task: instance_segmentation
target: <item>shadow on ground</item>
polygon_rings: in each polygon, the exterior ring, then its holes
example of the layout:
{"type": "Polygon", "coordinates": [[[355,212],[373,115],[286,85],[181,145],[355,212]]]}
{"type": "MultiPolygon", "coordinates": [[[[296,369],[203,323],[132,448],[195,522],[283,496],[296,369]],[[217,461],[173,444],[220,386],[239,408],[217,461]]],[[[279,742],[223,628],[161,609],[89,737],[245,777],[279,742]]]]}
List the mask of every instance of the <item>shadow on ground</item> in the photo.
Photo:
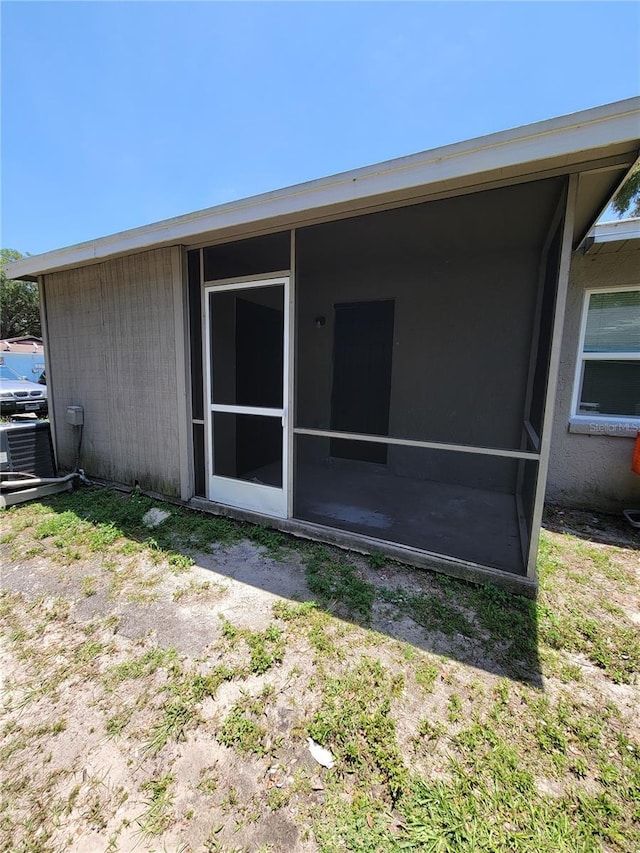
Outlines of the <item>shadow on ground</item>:
{"type": "Polygon", "coordinates": [[[545,528],[554,532],[564,534],[569,534],[584,540],[604,545],[612,545],[640,551],[640,529],[633,527],[622,514],[618,515],[608,515],[589,510],[571,509],[551,504],[545,507],[543,522],[545,528]]]}
{"type": "MultiPolygon", "coordinates": [[[[369,557],[301,540],[270,529],[165,504],[135,493],[124,494],[108,489],[83,487],[76,492],[58,495],[42,503],[57,515],[58,523],[50,528],[58,537],[57,549],[77,547],[76,561],[105,556],[116,540],[127,539],[132,547],[147,549],[154,560],[166,559],[176,573],[187,572],[192,565],[208,572],[214,585],[226,590],[214,604],[218,627],[223,620],[260,626],[272,619],[272,604],[279,598],[300,602],[312,601],[331,614],[423,650],[499,675],[541,688],[542,682],[538,652],[537,603],[525,597],[511,595],[489,584],[479,587],[432,572],[394,563],[379,555],[369,557]],[[155,506],[171,512],[167,519],[152,530],[145,526],[142,516],[155,506]],[[84,545],[73,545],[73,526],[88,521],[94,531],[84,545]]],[[[137,636],[150,629],[156,631],[159,643],[174,645],[191,654],[211,640],[214,620],[199,632],[197,607],[177,619],[176,610],[184,610],[170,597],[158,600],[140,594],[121,606],[121,630],[137,636]]],[[[88,596],[77,604],[79,616],[90,618],[107,605],[107,592],[88,596]]],[[[25,592],[19,566],[5,574],[5,584],[25,592]]]]}

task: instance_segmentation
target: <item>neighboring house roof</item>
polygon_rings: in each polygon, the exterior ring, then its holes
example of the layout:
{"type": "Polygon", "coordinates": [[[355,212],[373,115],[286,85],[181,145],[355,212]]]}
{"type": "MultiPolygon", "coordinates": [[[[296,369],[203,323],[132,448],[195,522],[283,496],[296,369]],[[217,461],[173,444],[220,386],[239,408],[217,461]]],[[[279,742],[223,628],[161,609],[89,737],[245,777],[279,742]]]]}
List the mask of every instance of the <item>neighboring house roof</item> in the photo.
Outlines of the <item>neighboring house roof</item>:
{"type": "Polygon", "coordinates": [[[369,212],[389,204],[440,198],[533,178],[583,171],[576,206],[576,242],[582,241],[637,156],[640,145],[640,97],[623,101],[462,142],[221,205],[14,262],[7,271],[14,278],[28,278],[56,270],[77,267],[122,255],[167,245],[192,245],[236,239],[254,234],[324,221],[333,217],[369,212]]]}
{"type": "Polygon", "coordinates": [[[597,223],[589,234],[585,246],[585,253],[592,255],[600,253],[614,253],[619,251],[640,250],[640,217],[624,219],[597,223]]]}
{"type": "Polygon", "coordinates": [[[14,337],[0,340],[0,351],[7,352],[11,352],[24,354],[39,353],[43,351],[43,343],[41,338],[29,336],[23,337],[14,337]]]}

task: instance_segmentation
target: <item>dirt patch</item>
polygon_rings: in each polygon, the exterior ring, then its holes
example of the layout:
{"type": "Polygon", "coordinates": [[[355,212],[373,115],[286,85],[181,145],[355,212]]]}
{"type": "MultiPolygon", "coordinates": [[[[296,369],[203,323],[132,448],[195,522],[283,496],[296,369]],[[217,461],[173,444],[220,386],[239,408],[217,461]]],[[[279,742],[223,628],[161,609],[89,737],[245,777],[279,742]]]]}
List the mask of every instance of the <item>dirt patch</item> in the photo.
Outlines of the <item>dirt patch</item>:
{"type": "Polygon", "coordinates": [[[607,544],[552,530],[545,534],[541,558],[542,591],[537,622],[530,622],[529,601],[513,605],[509,598],[401,566],[327,550],[309,553],[294,543],[259,544],[243,537],[173,553],[97,529],[110,543],[93,551],[84,526],[70,537],[38,534],[61,526],[55,508],[24,509],[7,516],[4,550],[1,665],[5,681],[0,753],[3,768],[0,849],[32,851],[260,851],[266,853],[346,850],[395,850],[426,833],[420,798],[448,797],[442,815],[477,796],[460,786],[471,777],[490,812],[466,814],[476,838],[497,838],[493,850],[510,850],[509,832],[522,835],[521,812],[538,833],[528,850],[553,850],[552,832],[562,832],[562,814],[572,813],[572,831],[612,850],[629,850],[634,831],[625,799],[640,749],[637,678],[629,676],[626,634],[588,635],[597,619],[623,630],[634,623],[640,586],[637,548],[619,537],[607,544]],[[538,683],[516,666],[506,621],[515,619],[513,631],[540,631],[533,639],[540,654],[538,683]],[[306,741],[310,733],[336,756],[336,769],[326,770],[313,760],[306,741]],[[592,827],[580,814],[580,802],[594,809],[607,796],[611,811],[592,827]],[[335,596],[317,607],[318,589],[335,596]],[[499,836],[491,815],[501,814],[499,836]],[[368,615],[356,610],[369,601],[368,615]]]}

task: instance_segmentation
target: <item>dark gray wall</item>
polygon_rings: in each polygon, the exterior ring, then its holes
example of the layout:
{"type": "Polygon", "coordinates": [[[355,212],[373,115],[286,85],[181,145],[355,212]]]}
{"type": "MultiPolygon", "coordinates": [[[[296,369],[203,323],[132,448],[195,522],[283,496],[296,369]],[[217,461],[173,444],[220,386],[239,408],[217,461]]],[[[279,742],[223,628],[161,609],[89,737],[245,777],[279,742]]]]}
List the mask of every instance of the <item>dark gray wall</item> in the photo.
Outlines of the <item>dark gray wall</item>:
{"type": "MultiPolygon", "coordinates": [[[[389,435],[396,437],[506,448],[520,448],[541,247],[561,191],[562,181],[547,180],[300,229],[296,236],[298,325],[297,330],[297,426],[328,429],[330,421],[334,303],[379,299],[395,299],[395,325],[389,435]],[[314,321],[317,316],[326,316],[326,324],[318,329],[314,321]]],[[[511,465],[507,479],[496,465],[479,457],[438,454],[438,461],[425,464],[424,474],[434,479],[468,482],[471,471],[477,471],[476,483],[512,489],[511,465]]],[[[416,475],[414,462],[405,464],[406,453],[395,447],[388,462],[399,475],[416,475]]]]}

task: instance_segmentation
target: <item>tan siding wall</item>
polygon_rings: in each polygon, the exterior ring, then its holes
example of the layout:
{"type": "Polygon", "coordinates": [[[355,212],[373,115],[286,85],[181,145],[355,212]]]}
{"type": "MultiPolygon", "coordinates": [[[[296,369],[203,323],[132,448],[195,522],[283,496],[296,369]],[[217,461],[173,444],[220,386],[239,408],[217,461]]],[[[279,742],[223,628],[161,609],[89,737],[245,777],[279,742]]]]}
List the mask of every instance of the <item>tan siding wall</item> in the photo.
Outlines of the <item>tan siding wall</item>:
{"type": "Polygon", "coordinates": [[[597,255],[575,255],[571,266],[556,403],[546,498],[572,506],[588,507],[614,512],[626,507],[637,506],[640,501],[640,478],[630,471],[634,442],[633,438],[582,435],[568,432],[577,358],[584,293],[588,289],[640,284],[640,250],[631,250],[612,253],[601,250],[597,255]]]}
{"type": "Polygon", "coordinates": [[[67,405],[82,405],[85,412],[82,462],[87,474],[130,485],[137,479],[143,488],[171,495],[180,495],[180,485],[173,276],[180,267],[177,247],[151,251],[74,270],[47,275],[44,284],[46,294],[50,359],[46,369],[53,397],[59,464],[68,468],[74,465],[75,452],[73,429],[64,422],[67,405]]]}

